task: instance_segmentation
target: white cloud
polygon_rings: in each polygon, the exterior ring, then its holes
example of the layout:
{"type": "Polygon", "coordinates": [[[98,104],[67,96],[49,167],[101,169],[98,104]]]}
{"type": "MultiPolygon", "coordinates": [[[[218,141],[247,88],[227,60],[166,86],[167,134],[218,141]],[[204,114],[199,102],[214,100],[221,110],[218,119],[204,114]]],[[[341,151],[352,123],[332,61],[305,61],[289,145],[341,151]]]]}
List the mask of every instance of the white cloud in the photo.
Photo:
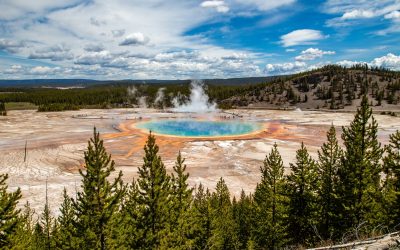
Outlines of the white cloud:
{"type": "Polygon", "coordinates": [[[396,11],[398,10],[391,12],[385,15],[384,16],[385,19],[396,19],[394,20],[400,19],[400,11],[396,11]]]}
{"type": "Polygon", "coordinates": [[[341,18],[344,20],[351,19],[367,18],[371,18],[376,16],[376,15],[373,11],[367,10],[351,10],[353,11],[345,12],[341,18]]]}
{"type": "Polygon", "coordinates": [[[400,30],[398,26],[395,21],[399,18],[397,13],[400,8],[400,1],[396,0],[381,0],[377,1],[357,0],[329,0],[325,2],[323,8],[324,12],[331,14],[341,15],[340,16],[327,20],[326,24],[330,27],[346,27],[358,25],[362,25],[361,20],[376,18],[376,22],[382,22],[386,20],[391,20],[395,23],[391,23],[390,27],[383,30],[375,33],[379,35],[384,35],[390,33],[399,32],[400,30]]]}
{"type": "Polygon", "coordinates": [[[371,63],[372,66],[381,67],[382,67],[393,70],[400,70],[400,56],[396,56],[395,54],[390,53],[385,56],[379,57],[380,58],[375,58],[371,63]]]}
{"type": "Polygon", "coordinates": [[[216,10],[217,12],[224,13],[228,12],[230,10],[228,6],[225,2],[226,1],[220,0],[208,0],[210,1],[205,1],[200,4],[201,7],[206,8],[212,8],[216,10]]]}
{"type": "Polygon", "coordinates": [[[309,48],[309,49],[302,51],[299,56],[298,56],[294,58],[298,61],[305,61],[314,60],[318,58],[322,58],[325,55],[332,55],[336,53],[333,51],[324,51],[317,48],[309,48]]]}
{"type": "Polygon", "coordinates": [[[85,44],[84,50],[90,52],[99,52],[105,50],[105,49],[104,45],[100,44],[87,44],[86,46],[85,44]]]}
{"type": "Polygon", "coordinates": [[[266,11],[278,8],[284,6],[290,5],[296,2],[296,0],[236,0],[234,1],[242,5],[253,6],[262,11],[266,11]]]}
{"type": "Polygon", "coordinates": [[[57,61],[70,60],[74,58],[74,55],[71,53],[69,48],[64,44],[59,44],[57,45],[41,48],[31,53],[28,57],[30,59],[48,59],[52,61],[57,61]]]}
{"type": "Polygon", "coordinates": [[[326,36],[323,35],[321,31],[317,30],[309,29],[299,29],[301,30],[296,30],[282,36],[281,37],[281,44],[285,47],[287,47],[299,45],[305,45],[314,44],[315,42],[316,41],[324,39],[326,36]]]}
{"type": "Polygon", "coordinates": [[[358,64],[368,64],[365,62],[355,61],[345,60],[341,60],[343,61],[339,61],[335,63],[335,64],[345,67],[350,67],[354,66],[358,64]]]}
{"type": "Polygon", "coordinates": [[[0,39],[0,50],[4,50],[11,53],[15,53],[19,51],[21,48],[25,46],[24,43],[19,41],[19,42],[7,39],[0,39]]]}
{"type": "Polygon", "coordinates": [[[148,43],[149,43],[150,39],[142,33],[138,32],[131,34],[125,37],[125,39],[119,44],[120,46],[137,45],[144,45],[148,43]]]}
{"type": "Polygon", "coordinates": [[[287,63],[267,64],[265,68],[265,72],[269,75],[275,75],[288,74],[297,73],[305,70],[309,67],[308,66],[305,62],[299,62],[298,61],[291,63],[292,62],[287,63]]]}
{"type": "Polygon", "coordinates": [[[37,67],[33,67],[30,71],[30,74],[37,75],[44,75],[55,74],[55,73],[60,71],[60,68],[58,67],[50,68],[52,67],[42,66],[35,66],[37,67]]]}

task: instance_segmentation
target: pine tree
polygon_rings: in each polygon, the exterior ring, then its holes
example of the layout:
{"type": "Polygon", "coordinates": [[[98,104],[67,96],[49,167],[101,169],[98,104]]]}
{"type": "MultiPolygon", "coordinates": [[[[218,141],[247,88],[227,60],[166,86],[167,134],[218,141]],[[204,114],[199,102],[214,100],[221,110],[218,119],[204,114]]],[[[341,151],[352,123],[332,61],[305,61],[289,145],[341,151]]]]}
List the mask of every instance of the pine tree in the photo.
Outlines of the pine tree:
{"type": "Polygon", "coordinates": [[[2,174],[0,177],[0,248],[6,247],[10,244],[10,240],[14,233],[17,227],[19,212],[20,214],[20,210],[16,208],[18,201],[21,197],[21,192],[18,188],[17,191],[11,193],[7,191],[8,187],[6,183],[8,176],[7,174],[2,174]]]}
{"type": "Polygon", "coordinates": [[[54,223],[54,219],[51,214],[49,205],[48,201],[47,188],[47,180],[46,183],[46,196],[44,209],[42,215],[41,215],[39,224],[42,231],[41,233],[43,237],[43,245],[45,249],[52,249],[54,244],[53,243],[53,237],[52,237],[54,226],[53,221],[54,223]]]}
{"type": "Polygon", "coordinates": [[[271,249],[277,249],[283,247],[286,242],[286,217],[287,213],[286,208],[287,202],[287,198],[284,193],[285,183],[283,162],[281,156],[278,151],[277,144],[275,143],[270,154],[264,159],[264,164],[261,168],[261,183],[257,184],[256,190],[254,196],[256,212],[255,229],[255,240],[258,246],[267,246],[271,249]]]}
{"type": "Polygon", "coordinates": [[[144,164],[139,169],[139,176],[137,180],[138,186],[138,195],[137,200],[140,211],[142,221],[140,222],[142,227],[144,244],[143,247],[153,249],[159,247],[164,231],[170,222],[169,217],[171,210],[171,191],[170,176],[167,175],[165,167],[158,153],[159,148],[156,143],[155,137],[150,133],[144,149],[145,153],[144,160],[144,164]]]}
{"type": "Polygon", "coordinates": [[[173,220],[177,220],[182,213],[186,212],[190,205],[192,196],[193,189],[189,187],[187,181],[189,177],[189,173],[186,173],[186,166],[184,163],[185,159],[181,157],[181,152],[179,152],[177,158],[175,165],[173,168],[174,172],[177,175],[172,174],[172,195],[176,213],[173,220]]]}
{"type": "Polygon", "coordinates": [[[230,198],[230,193],[228,188],[224,180],[221,177],[216,186],[216,191],[212,194],[211,201],[211,214],[212,218],[211,225],[211,236],[208,243],[209,248],[214,249],[240,249],[239,239],[236,233],[237,231],[235,222],[233,217],[232,204],[230,198]]]}
{"type": "Polygon", "coordinates": [[[312,159],[303,143],[302,143],[300,148],[296,153],[296,164],[290,164],[291,172],[287,179],[288,183],[288,195],[290,199],[288,211],[288,233],[292,239],[292,244],[309,245],[315,241],[315,233],[317,205],[317,198],[316,196],[318,176],[315,161],[312,159]]]}
{"type": "Polygon", "coordinates": [[[173,168],[174,172],[172,175],[171,182],[172,188],[171,199],[172,207],[170,215],[170,222],[166,231],[162,244],[162,248],[166,248],[170,249],[184,246],[188,247],[193,243],[189,242],[195,237],[191,233],[192,230],[190,229],[192,225],[189,224],[191,220],[191,216],[188,212],[191,202],[193,189],[189,187],[187,182],[189,174],[185,172],[186,166],[184,163],[185,159],[182,157],[179,151],[175,165],[173,168]]]}
{"type": "Polygon", "coordinates": [[[120,215],[115,216],[111,222],[117,226],[111,228],[115,229],[111,232],[113,240],[111,244],[114,248],[127,249],[139,249],[146,245],[146,241],[143,228],[146,222],[143,217],[142,210],[143,210],[140,206],[138,201],[139,193],[137,182],[134,179],[128,188],[125,196],[121,206],[121,210],[120,215]]]}
{"type": "Polygon", "coordinates": [[[30,206],[28,202],[24,205],[24,209],[18,217],[18,222],[14,233],[8,246],[8,248],[13,249],[29,249],[33,248],[33,242],[32,244],[33,238],[34,224],[34,212],[32,208],[30,208],[30,206]]]}
{"type": "Polygon", "coordinates": [[[253,200],[251,195],[246,195],[242,189],[241,195],[239,201],[236,202],[236,199],[234,199],[232,207],[233,211],[233,216],[235,221],[237,232],[238,237],[240,245],[239,245],[242,250],[247,246],[249,241],[252,241],[253,236],[252,233],[252,229],[254,225],[254,207],[253,200]]]}
{"type": "Polygon", "coordinates": [[[111,159],[111,156],[107,154],[99,135],[94,127],[94,136],[89,141],[87,150],[84,154],[85,160],[85,171],[80,170],[80,175],[83,177],[82,182],[82,191],[78,192],[76,200],[73,200],[73,206],[76,213],[76,222],[74,223],[77,228],[76,236],[82,239],[80,248],[89,249],[106,249],[107,237],[106,233],[109,222],[113,214],[117,209],[124,193],[124,189],[121,178],[123,173],[121,171],[111,184],[107,179],[115,169],[114,163],[111,159]]]}
{"type": "Polygon", "coordinates": [[[0,102],[0,116],[6,116],[7,114],[7,113],[4,102],[0,102]]]}
{"type": "Polygon", "coordinates": [[[60,208],[60,214],[57,219],[58,229],[56,235],[55,233],[56,248],[61,249],[74,249],[78,248],[77,243],[77,239],[73,236],[76,235],[76,230],[74,226],[76,219],[75,213],[72,201],[68,195],[66,190],[64,187],[63,194],[63,202],[60,208]]]}
{"type": "Polygon", "coordinates": [[[387,153],[383,160],[384,164],[384,172],[386,176],[383,191],[385,204],[384,208],[386,213],[386,225],[393,227],[397,226],[400,220],[400,132],[398,129],[394,134],[390,135],[390,143],[386,147],[386,151],[387,153]]]}
{"type": "Polygon", "coordinates": [[[211,195],[208,189],[205,190],[201,183],[198,187],[193,199],[193,204],[189,212],[192,216],[193,222],[193,227],[195,238],[193,241],[194,247],[196,249],[207,249],[209,240],[211,237],[211,223],[212,219],[211,210],[211,195]]]}
{"type": "Polygon", "coordinates": [[[322,145],[321,149],[318,153],[319,160],[318,165],[318,169],[320,188],[318,191],[320,208],[320,225],[319,227],[321,236],[325,239],[332,239],[338,237],[341,233],[335,231],[337,222],[340,218],[337,217],[338,209],[338,183],[339,181],[338,172],[341,167],[341,159],[343,154],[342,150],[338,144],[335,127],[332,125],[327,133],[327,141],[322,145]]]}
{"type": "Polygon", "coordinates": [[[343,206],[341,214],[344,229],[363,224],[363,225],[370,226],[376,225],[381,215],[380,200],[380,180],[381,166],[380,162],[383,152],[381,145],[377,139],[378,124],[372,115],[372,111],[368,103],[368,98],[364,95],[362,99],[361,106],[357,111],[356,115],[348,128],[343,128],[342,138],[344,143],[345,149],[344,156],[342,160],[343,166],[339,172],[340,180],[339,188],[340,196],[340,202],[343,206]]]}

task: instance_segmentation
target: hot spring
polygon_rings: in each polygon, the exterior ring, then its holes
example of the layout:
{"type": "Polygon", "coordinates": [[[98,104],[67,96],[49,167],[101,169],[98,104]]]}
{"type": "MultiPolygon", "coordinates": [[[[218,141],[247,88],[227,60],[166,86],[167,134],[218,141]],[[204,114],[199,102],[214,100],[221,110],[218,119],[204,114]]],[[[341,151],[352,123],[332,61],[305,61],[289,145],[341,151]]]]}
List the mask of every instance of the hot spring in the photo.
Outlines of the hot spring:
{"type": "Polygon", "coordinates": [[[207,137],[230,136],[234,136],[248,134],[262,129],[262,124],[254,122],[232,121],[209,121],[189,119],[183,120],[153,120],[145,122],[138,123],[136,126],[137,128],[153,132],[159,134],[188,137],[207,137]]]}

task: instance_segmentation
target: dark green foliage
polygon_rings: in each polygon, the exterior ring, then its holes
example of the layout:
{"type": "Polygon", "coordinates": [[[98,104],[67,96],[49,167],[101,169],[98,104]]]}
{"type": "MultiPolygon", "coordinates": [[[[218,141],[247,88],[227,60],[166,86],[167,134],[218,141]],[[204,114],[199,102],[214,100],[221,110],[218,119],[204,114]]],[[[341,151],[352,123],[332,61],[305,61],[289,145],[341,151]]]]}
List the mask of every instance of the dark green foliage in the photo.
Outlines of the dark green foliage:
{"type": "Polygon", "coordinates": [[[18,201],[21,197],[21,192],[19,188],[16,192],[7,192],[8,186],[6,182],[8,178],[8,174],[2,174],[0,177],[0,248],[10,245],[10,240],[17,228],[17,225],[19,221],[18,218],[20,210],[16,208],[18,201]]]}
{"type": "Polygon", "coordinates": [[[237,233],[237,226],[234,220],[229,190],[224,180],[221,177],[217,184],[215,193],[212,194],[211,199],[211,236],[207,244],[210,249],[240,249],[240,245],[239,240],[237,233]]]}
{"type": "Polygon", "coordinates": [[[400,222],[400,132],[398,129],[394,134],[390,135],[390,144],[386,146],[386,151],[387,153],[383,160],[384,162],[384,172],[386,176],[385,178],[383,191],[385,204],[384,208],[386,212],[386,225],[390,227],[398,227],[400,222]]]}
{"type": "Polygon", "coordinates": [[[194,235],[195,237],[193,241],[195,249],[207,249],[209,240],[211,236],[211,223],[212,219],[211,208],[211,195],[208,189],[205,190],[203,186],[200,184],[194,196],[192,206],[189,212],[192,215],[194,235]]]}
{"type": "Polygon", "coordinates": [[[71,198],[67,194],[66,189],[64,189],[63,194],[63,202],[60,208],[60,215],[57,219],[57,231],[55,235],[56,248],[61,249],[74,249],[78,248],[77,239],[78,238],[74,237],[77,233],[74,224],[76,220],[76,216],[71,198]]]}
{"type": "Polygon", "coordinates": [[[323,239],[333,239],[339,237],[342,233],[336,230],[337,224],[340,219],[337,215],[339,208],[338,190],[339,180],[338,172],[341,167],[341,160],[343,153],[337,141],[335,127],[332,125],[327,133],[327,141],[322,146],[320,151],[318,151],[319,160],[318,165],[318,172],[320,188],[319,187],[318,193],[319,197],[318,202],[320,206],[320,223],[319,230],[320,234],[323,239]]]}
{"type": "Polygon", "coordinates": [[[287,202],[287,198],[285,194],[285,183],[283,162],[281,156],[278,151],[277,144],[274,144],[271,153],[264,159],[264,164],[261,168],[261,182],[257,185],[256,190],[254,195],[256,220],[255,218],[254,239],[258,246],[269,246],[269,249],[278,249],[283,247],[287,241],[286,228],[287,202]]]}
{"type": "Polygon", "coordinates": [[[318,209],[317,206],[317,198],[318,176],[317,167],[315,161],[312,159],[303,143],[302,143],[300,148],[296,153],[296,164],[290,164],[291,173],[288,177],[287,183],[288,187],[288,195],[290,200],[288,214],[288,234],[290,235],[292,244],[309,245],[315,241],[315,228],[317,224],[316,217],[318,209]]]}
{"type": "Polygon", "coordinates": [[[6,108],[5,107],[5,103],[4,102],[0,102],[0,116],[6,116],[7,114],[6,108]]]}
{"type": "Polygon", "coordinates": [[[358,109],[354,119],[348,128],[344,127],[342,137],[345,148],[344,156],[342,161],[343,167],[339,170],[340,182],[339,188],[341,203],[343,205],[342,218],[345,228],[349,228],[352,225],[357,225],[364,224],[370,226],[376,226],[380,218],[381,212],[380,203],[380,174],[382,170],[380,161],[382,157],[383,151],[380,144],[377,139],[378,124],[372,115],[372,111],[368,103],[368,99],[365,95],[362,100],[361,107],[358,109]]]}
{"type": "Polygon", "coordinates": [[[94,128],[94,136],[89,141],[87,150],[85,153],[85,170],[79,170],[82,179],[82,191],[78,192],[76,200],[73,200],[73,205],[76,215],[76,221],[74,221],[76,229],[76,237],[79,237],[81,240],[79,248],[84,249],[105,249],[108,238],[106,233],[112,214],[116,211],[124,193],[124,188],[121,179],[122,175],[121,171],[111,184],[107,179],[115,169],[114,162],[107,153],[100,138],[99,134],[94,128]]]}
{"type": "Polygon", "coordinates": [[[70,104],[54,103],[50,103],[52,104],[47,104],[39,105],[38,110],[38,112],[53,112],[71,110],[79,110],[79,106],[74,105],[70,104]]]}
{"type": "Polygon", "coordinates": [[[237,226],[236,228],[237,232],[236,233],[239,241],[239,245],[241,249],[245,248],[250,240],[251,242],[253,237],[252,230],[254,226],[255,220],[253,215],[254,211],[253,212],[254,207],[252,195],[246,195],[244,191],[242,190],[240,198],[237,202],[235,198],[234,198],[232,206],[234,219],[237,226]]]}
{"type": "Polygon", "coordinates": [[[144,164],[139,169],[139,176],[137,180],[138,189],[137,200],[140,217],[139,218],[139,226],[138,230],[142,231],[143,238],[142,247],[152,249],[158,248],[164,235],[170,221],[172,212],[171,195],[171,178],[167,175],[165,167],[158,153],[159,149],[155,142],[155,138],[151,133],[144,147],[145,154],[144,158],[144,164]]]}
{"type": "Polygon", "coordinates": [[[179,246],[189,248],[193,243],[194,235],[192,230],[191,217],[189,211],[191,203],[193,189],[189,187],[188,181],[189,175],[186,171],[186,166],[180,152],[179,151],[175,165],[173,168],[174,172],[171,179],[171,201],[170,222],[166,229],[161,248],[168,248],[170,249],[179,246]]]}

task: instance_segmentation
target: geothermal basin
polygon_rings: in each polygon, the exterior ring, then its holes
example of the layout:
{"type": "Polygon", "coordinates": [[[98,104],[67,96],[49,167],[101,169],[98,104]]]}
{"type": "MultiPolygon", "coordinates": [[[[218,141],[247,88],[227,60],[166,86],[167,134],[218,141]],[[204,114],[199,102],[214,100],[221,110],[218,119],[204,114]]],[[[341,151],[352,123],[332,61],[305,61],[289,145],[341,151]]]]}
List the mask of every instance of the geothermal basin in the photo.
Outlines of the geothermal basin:
{"type": "Polygon", "coordinates": [[[236,136],[246,135],[260,131],[263,127],[261,123],[254,122],[234,121],[203,120],[191,119],[177,120],[173,119],[169,120],[153,120],[137,123],[136,127],[147,132],[151,131],[156,134],[185,137],[213,137],[236,136]]]}
{"type": "MultiPolygon", "coordinates": [[[[104,110],[84,110],[46,113],[30,110],[10,111],[6,117],[0,117],[0,173],[8,173],[10,190],[21,188],[23,197],[19,205],[21,208],[28,200],[34,210],[40,213],[43,209],[47,185],[50,205],[54,214],[59,213],[58,207],[62,200],[62,193],[64,186],[72,198],[81,187],[79,170],[84,168],[84,152],[87,147],[87,142],[93,135],[94,125],[100,133],[107,151],[115,162],[116,171],[113,176],[122,170],[124,183],[129,183],[138,176],[138,167],[142,166],[144,154],[143,147],[147,139],[149,130],[154,131],[160,154],[168,172],[172,172],[179,150],[186,161],[190,187],[194,187],[200,184],[213,190],[220,177],[224,178],[232,194],[238,197],[243,189],[247,193],[253,192],[261,177],[260,168],[266,156],[276,142],[283,159],[286,174],[290,172],[289,163],[295,162],[296,152],[303,141],[314,160],[318,157],[317,151],[326,139],[326,133],[332,123],[337,129],[339,141],[342,126],[348,126],[355,116],[351,113],[338,113],[319,111],[239,110],[218,111],[212,114],[181,113],[151,109],[116,109],[104,110]],[[193,134],[188,132],[193,124],[198,130],[193,134]],[[218,135],[211,131],[218,130],[218,135]],[[25,145],[27,149],[25,158],[25,145]]],[[[388,144],[388,137],[399,128],[400,118],[375,114],[379,127],[379,139],[383,145],[388,144]]]]}

